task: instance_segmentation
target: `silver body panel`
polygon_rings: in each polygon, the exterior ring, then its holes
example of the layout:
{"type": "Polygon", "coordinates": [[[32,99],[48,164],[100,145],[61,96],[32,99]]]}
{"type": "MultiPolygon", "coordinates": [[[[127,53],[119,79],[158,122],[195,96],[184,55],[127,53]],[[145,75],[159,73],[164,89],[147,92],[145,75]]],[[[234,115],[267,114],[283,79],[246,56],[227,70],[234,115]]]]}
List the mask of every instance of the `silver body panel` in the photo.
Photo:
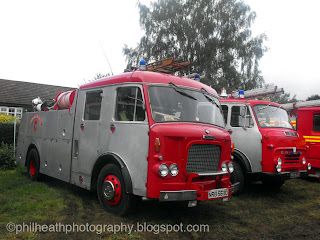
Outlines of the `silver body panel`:
{"type": "MultiPolygon", "coordinates": [[[[149,127],[146,116],[145,121],[135,122],[122,122],[114,120],[116,93],[117,87],[130,86],[135,86],[140,87],[142,92],[142,84],[124,84],[120,85],[105,86],[98,88],[77,90],[76,96],[73,104],[70,110],[62,110],[43,112],[24,113],[20,127],[17,152],[16,156],[19,163],[24,165],[26,160],[28,148],[33,144],[37,148],[40,158],[40,172],[53,177],[76,185],[83,188],[91,189],[91,179],[94,166],[99,157],[105,154],[111,153],[118,156],[127,168],[131,178],[133,190],[133,194],[141,196],[146,196],[146,188],[148,164],[147,160],[149,143],[148,131],[149,127]],[[87,92],[102,90],[102,98],[100,116],[100,120],[84,120],[84,111],[87,92]],[[36,131],[33,128],[33,122],[29,123],[37,114],[41,120],[42,125],[38,123],[36,131]],[[111,123],[116,126],[113,134],[110,128],[111,123]]],[[[39,118],[35,119],[39,122],[39,118]]]]}
{"type": "Polygon", "coordinates": [[[222,102],[221,105],[229,106],[228,107],[227,123],[226,128],[232,130],[231,139],[235,146],[235,150],[239,151],[247,158],[248,162],[251,167],[252,172],[262,172],[262,167],[261,163],[262,159],[262,144],[261,142],[262,136],[260,132],[252,109],[250,105],[251,104],[226,102],[222,102]],[[252,117],[253,122],[253,126],[248,128],[238,127],[232,127],[230,123],[231,121],[231,110],[232,106],[247,106],[249,110],[252,117]]]}

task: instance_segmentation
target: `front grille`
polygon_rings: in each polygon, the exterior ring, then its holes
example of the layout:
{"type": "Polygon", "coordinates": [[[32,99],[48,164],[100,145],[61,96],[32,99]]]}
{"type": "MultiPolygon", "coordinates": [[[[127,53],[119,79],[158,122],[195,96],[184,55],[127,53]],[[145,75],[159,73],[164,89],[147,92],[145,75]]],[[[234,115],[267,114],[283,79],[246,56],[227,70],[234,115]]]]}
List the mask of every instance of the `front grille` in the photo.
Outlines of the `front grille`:
{"type": "Polygon", "coordinates": [[[297,156],[285,155],[284,163],[287,164],[299,164],[300,160],[299,161],[299,156],[297,156]]]}
{"type": "Polygon", "coordinates": [[[207,172],[218,171],[220,159],[221,149],[222,148],[218,145],[206,144],[197,144],[193,145],[189,148],[188,155],[186,171],[188,174],[192,172],[199,173],[203,172],[207,172]]]}

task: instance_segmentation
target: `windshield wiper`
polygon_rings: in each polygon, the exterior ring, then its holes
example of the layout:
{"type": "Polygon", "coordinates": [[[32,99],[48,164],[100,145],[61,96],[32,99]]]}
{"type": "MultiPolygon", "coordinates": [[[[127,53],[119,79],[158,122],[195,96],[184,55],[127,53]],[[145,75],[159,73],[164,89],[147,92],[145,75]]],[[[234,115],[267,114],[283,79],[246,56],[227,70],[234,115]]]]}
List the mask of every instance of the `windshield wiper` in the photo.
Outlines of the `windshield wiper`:
{"type": "Polygon", "coordinates": [[[220,109],[220,108],[219,104],[216,103],[214,99],[210,96],[208,91],[206,89],[202,88],[201,87],[201,91],[203,94],[207,99],[208,100],[213,103],[220,109]]]}
{"type": "Polygon", "coordinates": [[[280,106],[276,109],[271,111],[273,112],[277,111],[280,107],[281,109],[281,106],[280,106]]]}
{"type": "Polygon", "coordinates": [[[173,86],[175,91],[182,95],[192,99],[194,100],[198,100],[196,98],[183,91],[180,89],[178,89],[178,86],[171,82],[168,82],[170,83],[168,84],[173,86]]]}
{"type": "Polygon", "coordinates": [[[262,107],[258,109],[259,111],[269,107],[271,104],[270,102],[267,106],[262,107]]]}

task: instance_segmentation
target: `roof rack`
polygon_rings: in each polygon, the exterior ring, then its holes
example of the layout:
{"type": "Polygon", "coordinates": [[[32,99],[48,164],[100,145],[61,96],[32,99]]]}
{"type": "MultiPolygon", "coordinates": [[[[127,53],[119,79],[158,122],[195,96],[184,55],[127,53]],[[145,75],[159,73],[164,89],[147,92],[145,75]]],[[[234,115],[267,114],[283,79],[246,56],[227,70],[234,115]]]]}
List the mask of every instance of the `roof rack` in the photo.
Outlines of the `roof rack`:
{"type": "Polygon", "coordinates": [[[146,65],[147,71],[159,72],[168,74],[183,70],[188,68],[190,64],[190,62],[182,62],[178,63],[178,59],[170,58],[166,58],[168,59],[165,59],[151,63],[146,65]]]}

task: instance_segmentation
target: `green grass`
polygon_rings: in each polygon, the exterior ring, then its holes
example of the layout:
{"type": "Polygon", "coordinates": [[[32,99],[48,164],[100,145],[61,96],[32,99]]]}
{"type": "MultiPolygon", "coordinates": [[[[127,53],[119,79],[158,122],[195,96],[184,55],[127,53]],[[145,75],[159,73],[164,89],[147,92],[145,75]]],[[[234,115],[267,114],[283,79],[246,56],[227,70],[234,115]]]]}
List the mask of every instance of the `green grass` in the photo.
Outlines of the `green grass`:
{"type": "Polygon", "coordinates": [[[15,170],[9,171],[0,171],[0,239],[146,239],[276,239],[319,239],[320,233],[320,183],[316,180],[295,179],[286,182],[279,192],[268,191],[259,183],[251,184],[246,192],[238,197],[232,197],[229,202],[214,201],[202,202],[195,208],[188,208],[180,203],[169,203],[161,204],[152,201],[142,202],[137,206],[136,213],[126,217],[119,217],[108,213],[101,208],[96,194],[45,176],[40,182],[32,182],[27,177],[25,168],[20,167],[15,170]],[[114,234],[108,231],[98,234],[93,232],[63,233],[48,232],[44,233],[25,232],[17,234],[8,232],[5,227],[10,221],[17,224],[30,223],[45,224],[49,225],[58,223],[69,224],[79,224],[110,225],[133,224],[136,231],[137,222],[155,226],[165,224],[173,225],[182,223],[185,227],[189,224],[208,224],[210,232],[175,232],[154,234],[155,231],[147,232],[141,232],[133,231],[130,235],[126,232],[114,234]]]}

